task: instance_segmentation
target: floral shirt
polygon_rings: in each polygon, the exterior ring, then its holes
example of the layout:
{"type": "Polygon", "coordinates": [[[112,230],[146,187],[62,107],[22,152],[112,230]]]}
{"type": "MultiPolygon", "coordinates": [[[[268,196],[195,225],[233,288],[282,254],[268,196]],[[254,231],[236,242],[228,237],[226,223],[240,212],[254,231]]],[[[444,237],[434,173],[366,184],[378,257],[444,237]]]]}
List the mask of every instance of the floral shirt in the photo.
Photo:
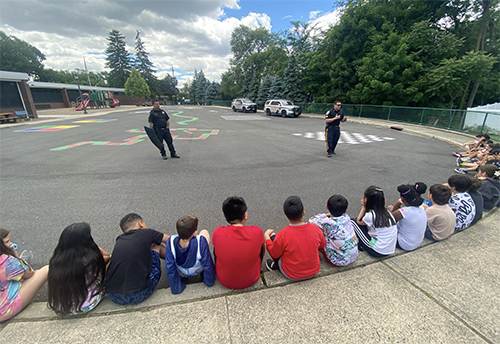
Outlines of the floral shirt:
{"type": "Polygon", "coordinates": [[[352,226],[351,220],[347,214],[344,214],[338,217],[329,217],[325,214],[319,214],[310,218],[309,222],[317,225],[322,231],[327,243],[324,249],[328,258],[334,265],[341,266],[345,266],[353,262],[357,258],[358,254],[357,238],[352,226]]]}

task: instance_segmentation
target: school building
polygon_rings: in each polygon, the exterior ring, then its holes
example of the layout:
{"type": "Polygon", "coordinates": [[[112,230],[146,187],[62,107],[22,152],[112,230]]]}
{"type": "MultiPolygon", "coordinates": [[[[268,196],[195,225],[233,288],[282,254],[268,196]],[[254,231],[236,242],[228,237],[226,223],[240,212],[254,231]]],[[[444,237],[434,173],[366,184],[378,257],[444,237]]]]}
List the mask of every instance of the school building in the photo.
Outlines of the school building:
{"type": "MultiPolygon", "coordinates": [[[[37,109],[65,108],[77,107],[77,100],[80,96],[78,85],[30,81],[28,74],[19,72],[3,71],[0,70],[0,113],[5,113],[25,110],[29,116],[34,118],[38,117],[37,113],[37,109]]],[[[90,94],[99,92],[109,94],[109,97],[118,99],[122,105],[133,105],[145,102],[145,97],[128,97],[125,93],[123,88],[116,88],[80,85],[81,92],[90,94]]]]}

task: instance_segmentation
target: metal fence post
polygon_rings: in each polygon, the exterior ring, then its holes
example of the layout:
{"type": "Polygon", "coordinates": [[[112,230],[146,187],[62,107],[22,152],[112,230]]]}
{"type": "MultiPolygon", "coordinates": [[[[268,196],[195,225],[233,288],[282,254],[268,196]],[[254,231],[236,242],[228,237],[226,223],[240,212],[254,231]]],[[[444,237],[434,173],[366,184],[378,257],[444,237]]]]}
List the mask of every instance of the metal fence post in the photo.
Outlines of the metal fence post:
{"type": "Polygon", "coordinates": [[[449,125],[448,125],[447,129],[450,129],[451,127],[452,121],[453,121],[456,110],[453,110],[452,115],[450,119],[449,125]]]}
{"type": "Polygon", "coordinates": [[[485,125],[488,115],[488,113],[486,113],[481,127],[480,133],[482,134],[484,129],[485,125]]]}
{"type": "Polygon", "coordinates": [[[425,112],[425,107],[423,110],[422,108],[422,112],[419,125],[422,125],[425,112]]]}
{"type": "Polygon", "coordinates": [[[392,110],[392,106],[389,106],[389,110],[387,120],[390,120],[391,110],[392,110]]]}

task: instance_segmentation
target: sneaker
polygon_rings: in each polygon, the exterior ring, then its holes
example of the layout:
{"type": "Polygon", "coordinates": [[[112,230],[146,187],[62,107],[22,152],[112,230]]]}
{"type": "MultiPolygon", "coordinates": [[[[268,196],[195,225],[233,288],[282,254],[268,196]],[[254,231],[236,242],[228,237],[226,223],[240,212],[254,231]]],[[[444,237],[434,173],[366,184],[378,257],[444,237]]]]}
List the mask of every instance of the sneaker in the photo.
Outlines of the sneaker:
{"type": "Polygon", "coordinates": [[[467,174],[468,171],[467,168],[461,167],[462,168],[457,168],[454,170],[456,173],[463,174],[467,174]]]}
{"type": "Polygon", "coordinates": [[[171,158],[180,158],[180,156],[176,154],[171,155],[171,158]]]}
{"type": "Polygon", "coordinates": [[[456,157],[461,157],[461,154],[458,152],[453,152],[452,155],[456,157]]]}
{"type": "Polygon", "coordinates": [[[266,262],[266,268],[270,271],[277,270],[279,269],[278,266],[273,259],[267,259],[266,262]]]}
{"type": "Polygon", "coordinates": [[[331,154],[327,154],[327,157],[330,158],[331,158],[331,154]]]}
{"type": "Polygon", "coordinates": [[[462,163],[462,159],[461,158],[457,158],[456,160],[456,164],[459,168],[460,167],[462,163]]]}
{"type": "Polygon", "coordinates": [[[30,250],[25,250],[23,251],[22,251],[19,257],[19,258],[23,260],[30,266],[33,258],[33,252],[30,250]]]}

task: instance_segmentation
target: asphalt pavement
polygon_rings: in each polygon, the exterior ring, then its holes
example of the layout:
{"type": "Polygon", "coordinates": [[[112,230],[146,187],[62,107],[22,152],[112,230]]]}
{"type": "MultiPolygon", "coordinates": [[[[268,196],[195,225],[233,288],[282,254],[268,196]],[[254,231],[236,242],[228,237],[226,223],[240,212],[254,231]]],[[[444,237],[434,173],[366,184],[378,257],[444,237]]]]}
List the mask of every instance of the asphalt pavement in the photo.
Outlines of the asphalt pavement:
{"type": "MultiPolygon", "coordinates": [[[[387,259],[374,259],[362,253],[356,262],[346,268],[334,268],[324,262],[317,277],[309,281],[290,283],[277,272],[263,272],[261,280],[249,290],[230,291],[218,284],[211,288],[191,283],[181,295],[171,295],[169,288],[159,288],[148,301],[133,307],[116,306],[106,299],[88,315],[80,318],[60,318],[47,308],[45,302],[34,302],[12,320],[0,325],[0,341],[44,343],[80,342],[93,343],[123,343],[127,342],[164,343],[328,343],[332,342],[407,343],[500,343],[499,294],[498,222],[500,213],[496,210],[472,227],[443,242],[432,244],[425,242],[423,247],[411,253],[398,252],[387,259]]],[[[217,107],[185,109],[168,107],[169,113],[183,112],[180,116],[196,117],[190,110],[203,113],[197,122],[186,122],[186,130],[194,127],[221,131],[217,135],[201,140],[173,140],[181,157],[179,165],[158,165],[161,161],[145,143],[128,145],[139,151],[104,153],[87,143],[88,152],[77,151],[78,147],[47,153],[48,147],[57,148],[65,145],[86,141],[66,128],[67,134],[43,138],[27,143],[37,153],[23,158],[4,154],[6,148],[16,151],[22,143],[10,132],[47,123],[70,125],[75,115],[63,110],[46,113],[52,122],[42,119],[26,124],[1,126],[2,195],[5,187],[10,200],[16,188],[30,193],[14,180],[14,172],[23,177],[31,188],[36,188],[35,168],[47,172],[48,176],[38,176],[43,189],[33,193],[33,202],[24,206],[13,201],[22,211],[11,218],[2,210],[2,224],[7,215],[10,226],[40,221],[46,224],[55,223],[50,240],[56,240],[62,223],[74,220],[78,212],[85,217],[92,211],[84,202],[98,204],[97,213],[123,214],[124,209],[114,210],[113,196],[99,200],[103,195],[96,191],[99,187],[129,190],[117,192],[117,203],[127,199],[129,209],[139,207],[157,221],[147,210],[152,204],[140,205],[134,201],[134,196],[151,178],[165,182],[158,173],[172,174],[171,183],[188,175],[179,188],[165,184],[164,197],[187,190],[190,182],[205,192],[179,197],[180,207],[173,207],[175,216],[189,204],[215,200],[213,208],[220,212],[220,202],[235,189],[222,189],[218,179],[222,178],[228,183],[265,184],[252,193],[244,186],[239,190],[249,198],[249,211],[263,217],[267,207],[276,215],[286,192],[279,189],[294,186],[314,211],[321,212],[332,189],[310,191],[331,168],[337,173],[334,183],[345,179],[344,194],[353,189],[351,201],[354,215],[362,191],[372,179],[388,190],[389,197],[395,197],[389,188],[424,176],[441,181],[451,174],[453,160],[449,152],[472,137],[459,133],[400,123],[351,118],[341,130],[383,140],[362,143],[363,137],[358,136],[358,144],[339,144],[339,161],[327,161],[318,136],[322,115],[304,115],[303,119],[236,120],[216,121],[221,116],[252,116],[248,114],[234,114],[217,107]],[[29,218],[29,208],[40,207],[48,212],[52,201],[58,205],[46,217],[29,218]],[[276,195],[260,203],[257,195],[266,189],[275,191],[276,195]],[[59,211],[57,196],[74,205],[59,211]],[[89,162],[104,165],[105,174],[88,167],[89,162]],[[354,165],[365,178],[359,182],[350,167],[354,165]],[[142,183],[131,190],[127,178],[142,183]],[[78,184],[94,184],[89,192],[78,184]],[[64,189],[59,183],[68,178],[72,179],[64,189]],[[78,201],[78,192],[84,192],[85,202],[78,201]],[[245,140],[246,131],[252,133],[252,140],[245,140]],[[25,223],[18,218],[24,213],[28,219],[25,223]],[[59,195],[50,187],[63,189],[59,195]],[[136,178],[142,171],[148,178],[136,178]],[[272,151],[262,154],[262,146],[272,151]],[[391,125],[403,130],[390,130],[391,125]],[[244,168],[232,169],[233,164],[244,168]],[[287,172],[279,172],[284,165],[287,172]],[[42,197],[44,191],[51,195],[42,197]]],[[[278,228],[287,224],[273,215],[258,221],[278,228]]],[[[105,141],[106,131],[93,127],[91,142],[105,141]]],[[[118,109],[130,112],[123,117],[145,116],[142,108],[118,109]]],[[[140,127],[129,122],[114,126],[116,132],[140,127]]],[[[116,119],[102,110],[91,113],[89,117],[116,119]]],[[[45,229],[33,225],[31,237],[42,236],[45,229]]],[[[223,224],[219,217],[205,222],[212,231],[215,224],[223,224]]],[[[111,143],[121,142],[132,136],[116,134],[111,143]]],[[[98,228],[104,221],[97,217],[88,221],[98,228]]],[[[41,244],[50,256],[54,242],[41,244]]],[[[170,216],[167,224],[160,221],[155,226],[172,228],[170,216]]],[[[104,231],[97,236],[104,242],[108,240],[104,231]]],[[[30,234],[22,234],[23,241],[30,242],[30,234]]],[[[114,125],[112,121],[100,125],[114,125]]],[[[173,208],[169,203],[165,212],[173,208]]],[[[167,164],[178,163],[172,159],[167,164]]]]}

